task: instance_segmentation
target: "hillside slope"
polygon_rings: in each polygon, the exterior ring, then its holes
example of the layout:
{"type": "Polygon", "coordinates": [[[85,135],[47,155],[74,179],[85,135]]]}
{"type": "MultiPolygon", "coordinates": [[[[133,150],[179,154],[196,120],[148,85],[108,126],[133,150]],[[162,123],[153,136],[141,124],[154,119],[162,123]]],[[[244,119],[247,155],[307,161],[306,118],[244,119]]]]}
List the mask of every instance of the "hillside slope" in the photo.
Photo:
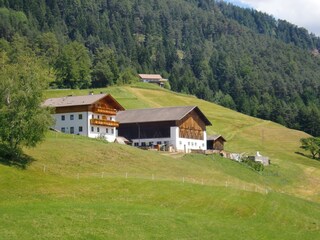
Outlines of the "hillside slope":
{"type": "MultiPolygon", "coordinates": [[[[24,170],[0,164],[0,239],[7,239],[227,239],[316,239],[320,237],[320,192],[319,188],[320,172],[320,163],[295,153],[299,148],[299,139],[307,134],[286,128],[274,123],[250,117],[187,95],[178,94],[146,84],[140,84],[136,86],[116,87],[95,90],[95,92],[109,92],[126,108],[158,107],[176,105],[198,105],[214,125],[208,129],[209,133],[221,133],[228,139],[226,147],[229,151],[253,153],[258,150],[271,158],[272,163],[261,175],[240,164],[217,156],[189,155],[170,155],[156,152],[140,150],[135,148],[83,137],[56,133],[49,133],[46,140],[36,148],[24,150],[32,158],[24,170]]],[[[86,90],[53,90],[46,93],[47,97],[87,94],[86,90]]]]}
{"type": "MultiPolygon", "coordinates": [[[[223,135],[227,139],[226,148],[230,152],[254,154],[258,151],[262,154],[270,157],[272,165],[266,173],[266,175],[273,175],[263,177],[262,182],[268,182],[271,178],[275,188],[306,197],[315,198],[319,200],[320,192],[318,185],[320,182],[320,163],[296,153],[303,151],[299,149],[300,143],[300,138],[308,136],[305,133],[287,128],[275,123],[251,117],[231,110],[212,103],[207,102],[188,95],[176,93],[148,84],[140,84],[123,87],[112,87],[105,89],[97,89],[95,93],[104,92],[111,93],[126,109],[152,107],[172,106],[197,105],[206,115],[213,125],[207,128],[208,134],[218,133],[223,135]]],[[[87,94],[88,90],[54,90],[47,92],[47,97],[60,96],[64,96],[70,94],[76,95],[83,94],[87,94]]],[[[255,178],[250,180],[254,182],[255,178]]]]}

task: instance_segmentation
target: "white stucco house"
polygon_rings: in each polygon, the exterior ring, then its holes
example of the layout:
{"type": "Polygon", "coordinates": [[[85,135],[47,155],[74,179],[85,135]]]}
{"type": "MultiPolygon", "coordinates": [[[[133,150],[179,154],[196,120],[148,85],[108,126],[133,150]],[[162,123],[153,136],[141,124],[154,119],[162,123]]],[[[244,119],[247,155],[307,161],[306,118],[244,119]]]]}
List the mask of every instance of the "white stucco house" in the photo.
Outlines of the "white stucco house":
{"type": "Polygon", "coordinates": [[[98,94],[96,95],[90,94],[85,96],[68,96],[60,98],[51,98],[46,100],[43,105],[47,107],[51,107],[54,109],[53,118],[55,119],[55,123],[52,127],[57,130],[65,133],[83,135],[92,138],[96,138],[100,137],[105,139],[110,142],[114,142],[117,136],[117,129],[120,123],[116,121],[116,115],[118,111],[122,111],[125,109],[109,94],[98,94]]]}

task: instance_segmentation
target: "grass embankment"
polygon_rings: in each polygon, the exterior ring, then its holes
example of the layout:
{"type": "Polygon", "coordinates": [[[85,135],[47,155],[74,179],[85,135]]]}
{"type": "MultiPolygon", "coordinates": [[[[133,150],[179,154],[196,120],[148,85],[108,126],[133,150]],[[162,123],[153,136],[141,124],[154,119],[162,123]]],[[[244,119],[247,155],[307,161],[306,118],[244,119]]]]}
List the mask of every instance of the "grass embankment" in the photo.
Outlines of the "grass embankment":
{"type": "MultiPolygon", "coordinates": [[[[45,141],[35,149],[24,151],[34,159],[25,171],[0,164],[0,239],[245,239],[318,239],[320,235],[319,163],[295,153],[299,148],[299,139],[306,135],[301,132],[291,130],[270,122],[249,117],[186,95],[174,93],[146,85],[141,85],[137,87],[114,87],[95,91],[108,91],[126,108],[157,107],[175,105],[198,105],[214,125],[208,129],[209,133],[222,133],[227,139],[227,149],[231,151],[252,153],[258,151],[271,157],[272,164],[261,175],[235,162],[218,157],[197,155],[175,156],[167,156],[157,153],[81,137],[54,133],[50,133],[45,141]]],[[[63,96],[70,94],[87,94],[88,91],[65,91],[47,91],[48,97],[63,96]]]]}

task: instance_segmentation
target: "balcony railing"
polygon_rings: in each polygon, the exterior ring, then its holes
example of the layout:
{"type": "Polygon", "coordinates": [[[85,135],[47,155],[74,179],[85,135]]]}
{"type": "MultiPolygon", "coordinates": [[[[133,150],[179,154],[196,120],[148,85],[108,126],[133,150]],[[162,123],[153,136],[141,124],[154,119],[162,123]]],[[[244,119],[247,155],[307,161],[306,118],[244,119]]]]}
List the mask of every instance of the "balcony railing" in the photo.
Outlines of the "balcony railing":
{"type": "Polygon", "coordinates": [[[94,107],[92,110],[94,113],[98,113],[110,115],[116,115],[116,110],[109,108],[94,107]]]}
{"type": "Polygon", "coordinates": [[[90,119],[90,124],[93,125],[99,125],[111,127],[119,127],[119,122],[107,120],[99,119],[90,119]]]}

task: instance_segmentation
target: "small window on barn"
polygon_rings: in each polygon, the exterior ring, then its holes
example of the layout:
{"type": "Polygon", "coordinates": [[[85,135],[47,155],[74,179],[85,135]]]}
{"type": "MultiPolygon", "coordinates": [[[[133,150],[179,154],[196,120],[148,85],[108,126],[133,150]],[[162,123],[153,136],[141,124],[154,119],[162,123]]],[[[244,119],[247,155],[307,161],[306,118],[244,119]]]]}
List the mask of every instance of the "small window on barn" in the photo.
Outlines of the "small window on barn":
{"type": "Polygon", "coordinates": [[[73,134],[74,134],[74,127],[70,127],[70,133],[73,134]]]}
{"type": "Polygon", "coordinates": [[[91,132],[94,132],[94,127],[91,127],[91,132]]]}
{"type": "Polygon", "coordinates": [[[74,115],[72,113],[70,116],[70,120],[74,120],[74,115]]]}
{"type": "Polygon", "coordinates": [[[92,118],[93,120],[95,117],[93,113],[92,118]]]}
{"type": "Polygon", "coordinates": [[[65,121],[65,115],[61,115],[61,120],[64,121],[65,121]]]}
{"type": "Polygon", "coordinates": [[[100,115],[98,115],[97,118],[100,119],[100,115]]]}
{"type": "Polygon", "coordinates": [[[79,132],[82,132],[83,131],[83,127],[81,126],[79,126],[79,132]]]}
{"type": "Polygon", "coordinates": [[[134,142],[134,146],[137,147],[139,146],[139,143],[138,142],[134,142]]]}
{"type": "Polygon", "coordinates": [[[146,143],[145,142],[141,142],[141,146],[145,147],[146,145],[146,143]]]}
{"type": "Polygon", "coordinates": [[[111,133],[113,136],[114,132],[114,129],[111,129],[111,133]]]}
{"type": "Polygon", "coordinates": [[[106,133],[108,134],[109,131],[108,130],[110,129],[106,128],[106,133]]]}
{"type": "Polygon", "coordinates": [[[158,141],[157,144],[161,145],[163,143],[160,141],[158,141]]]}
{"type": "Polygon", "coordinates": [[[100,128],[98,126],[97,128],[97,132],[100,132],[100,128]]]}
{"type": "Polygon", "coordinates": [[[61,132],[65,133],[65,127],[62,127],[61,130],[61,132]]]}
{"type": "Polygon", "coordinates": [[[79,114],[78,117],[79,120],[83,119],[83,115],[81,114],[79,114]]]}

